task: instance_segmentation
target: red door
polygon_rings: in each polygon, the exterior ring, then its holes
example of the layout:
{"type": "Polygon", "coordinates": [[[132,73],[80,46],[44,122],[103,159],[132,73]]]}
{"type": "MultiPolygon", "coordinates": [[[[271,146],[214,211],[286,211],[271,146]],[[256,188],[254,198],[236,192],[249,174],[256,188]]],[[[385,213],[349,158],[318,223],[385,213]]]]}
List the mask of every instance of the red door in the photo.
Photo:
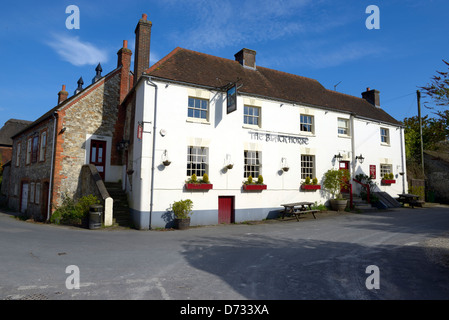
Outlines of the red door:
{"type": "MultiPolygon", "coordinates": [[[[347,169],[345,170],[349,170],[349,161],[340,161],[339,165],[339,169],[342,170],[347,169]]],[[[349,193],[349,181],[345,181],[345,183],[343,186],[342,184],[341,193],[349,193]]]]}
{"type": "Polygon", "coordinates": [[[106,147],[106,141],[95,140],[91,140],[90,161],[91,164],[95,165],[99,173],[100,176],[104,181],[105,177],[105,169],[106,147]]]}
{"type": "Polygon", "coordinates": [[[218,202],[218,223],[225,223],[225,224],[234,222],[234,197],[232,196],[220,196],[218,202]]]}

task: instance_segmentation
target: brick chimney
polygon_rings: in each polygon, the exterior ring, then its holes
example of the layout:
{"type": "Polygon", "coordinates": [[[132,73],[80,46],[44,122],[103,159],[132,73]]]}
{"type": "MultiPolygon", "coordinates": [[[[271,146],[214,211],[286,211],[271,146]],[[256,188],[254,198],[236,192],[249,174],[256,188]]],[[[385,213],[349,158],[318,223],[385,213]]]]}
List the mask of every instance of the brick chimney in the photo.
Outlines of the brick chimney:
{"type": "Polygon", "coordinates": [[[245,68],[256,69],[256,61],[255,57],[256,55],[256,51],[249,49],[244,48],[234,55],[236,61],[238,61],[241,65],[245,67],[245,68]]]}
{"type": "Polygon", "coordinates": [[[64,101],[68,98],[68,92],[66,90],[66,86],[64,85],[62,85],[62,89],[58,94],[58,105],[64,101]]]}
{"type": "Polygon", "coordinates": [[[121,103],[129,91],[131,86],[130,79],[130,71],[132,51],[127,48],[128,44],[127,40],[123,40],[123,46],[117,53],[118,58],[117,63],[117,68],[121,67],[120,76],[120,98],[119,102],[121,103]]]}
{"type": "Polygon", "coordinates": [[[362,92],[362,98],[366,100],[373,105],[379,108],[380,108],[380,95],[379,97],[380,92],[377,90],[372,89],[372,90],[368,87],[366,91],[364,92],[362,92]]]}
{"type": "Polygon", "coordinates": [[[139,21],[136,27],[135,32],[136,36],[135,45],[135,50],[134,73],[134,85],[145,70],[149,69],[150,53],[150,45],[152,22],[147,20],[147,15],[142,13],[142,17],[139,21]]]}

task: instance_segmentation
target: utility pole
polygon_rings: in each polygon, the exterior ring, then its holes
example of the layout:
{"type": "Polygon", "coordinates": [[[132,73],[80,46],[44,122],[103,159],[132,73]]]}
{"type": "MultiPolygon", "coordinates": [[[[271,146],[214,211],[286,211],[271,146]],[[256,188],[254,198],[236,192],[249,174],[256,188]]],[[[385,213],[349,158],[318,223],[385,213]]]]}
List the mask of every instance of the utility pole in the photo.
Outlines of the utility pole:
{"type": "Polygon", "coordinates": [[[418,114],[419,123],[420,137],[421,156],[421,166],[423,177],[423,178],[425,177],[424,170],[424,162],[423,145],[422,126],[421,112],[421,108],[420,103],[421,95],[419,90],[417,90],[417,96],[418,114]]]}

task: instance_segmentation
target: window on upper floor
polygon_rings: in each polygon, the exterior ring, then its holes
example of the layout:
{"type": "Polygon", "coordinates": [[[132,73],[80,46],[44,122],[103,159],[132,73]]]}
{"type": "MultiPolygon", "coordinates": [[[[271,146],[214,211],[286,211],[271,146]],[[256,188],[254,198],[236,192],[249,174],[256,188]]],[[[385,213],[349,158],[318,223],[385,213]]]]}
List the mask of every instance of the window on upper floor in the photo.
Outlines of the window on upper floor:
{"type": "Polygon", "coordinates": [[[39,143],[39,136],[37,135],[32,138],[32,147],[31,162],[33,163],[37,162],[38,157],[39,143]]]}
{"type": "Polygon", "coordinates": [[[194,174],[199,178],[202,178],[204,174],[208,173],[208,148],[204,147],[188,146],[187,153],[187,176],[190,177],[194,174]]]}
{"type": "Polygon", "coordinates": [[[188,97],[188,117],[190,118],[199,119],[203,120],[208,121],[209,113],[209,101],[205,99],[196,98],[192,97],[188,97]]]}
{"type": "Polygon", "coordinates": [[[16,167],[19,167],[20,165],[21,147],[21,143],[19,143],[21,142],[17,143],[16,156],[16,164],[15,162],[16,167]]]}
{"type": "Polygon", "coordinates": [[[45,161],[45,157],[47,142],[47,131],[42,131],[40,137],[39,155],[39,161],[45,161]]]}
{"type": "Polygon", "coordinates": [[[347,119],[342,118],[338,118],[338,133],[339,135],[348,136],[350,135],[349,124],[349,120],[347,119]]]}
{"type": "Polygon", "coordinates": [[[300,117],[300,131],[304,132],[308,132],[313,133],[314,131],[314,117],[310,115],[301,114],[300,117]]]}
{"type": "Polygon", "coordinates": [[[261,108],[259,107],[249,106],[245,105],[244,108],[244,124],[251,125],[255,125],[261,127],[261,108]]]}
{"type": "Polygon", "coordinates": [[[390,144],[390,140],[389,129],[385,128],[380,128],[380,132],[381,142],[383,144],[388,145],[390,144]]]}
{"type": "Polygon", "coordinates": [[[245,150],[244,153],[244,178],[248,178],[250,176],[253,178],[258,178],[261,173],[261,152],[257,151],[249,151],[245,150]]]}
{"type": "Polygon", "coordinates": [[[32,139],[31,137],[27,139],[26,157],[26,165],[30,164],[31,163],[32,147],[32,139]]]}

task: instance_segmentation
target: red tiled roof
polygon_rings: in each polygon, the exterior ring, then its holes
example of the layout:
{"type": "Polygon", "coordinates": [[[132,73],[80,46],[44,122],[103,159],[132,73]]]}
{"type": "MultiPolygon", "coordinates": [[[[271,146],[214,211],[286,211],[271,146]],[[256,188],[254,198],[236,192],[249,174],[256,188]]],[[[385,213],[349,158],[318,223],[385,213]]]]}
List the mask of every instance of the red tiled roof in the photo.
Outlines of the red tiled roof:
{"type": "Polygon", "coordinates": [[[256,70],[243,67],[239,62],[177,47],[165,57],[146,71],[147,75],[169,80],[183,82],[195,85],[219,88],[239,79],[238,83],[242,85],[238,92],[287,101],[295,103],[327,108],[356,114],[358,116],[399,125],[400,123],[380,108],[375,107],[364,99],[340,93],[326,89],[316,80],[258,66],[256,70]]]}

